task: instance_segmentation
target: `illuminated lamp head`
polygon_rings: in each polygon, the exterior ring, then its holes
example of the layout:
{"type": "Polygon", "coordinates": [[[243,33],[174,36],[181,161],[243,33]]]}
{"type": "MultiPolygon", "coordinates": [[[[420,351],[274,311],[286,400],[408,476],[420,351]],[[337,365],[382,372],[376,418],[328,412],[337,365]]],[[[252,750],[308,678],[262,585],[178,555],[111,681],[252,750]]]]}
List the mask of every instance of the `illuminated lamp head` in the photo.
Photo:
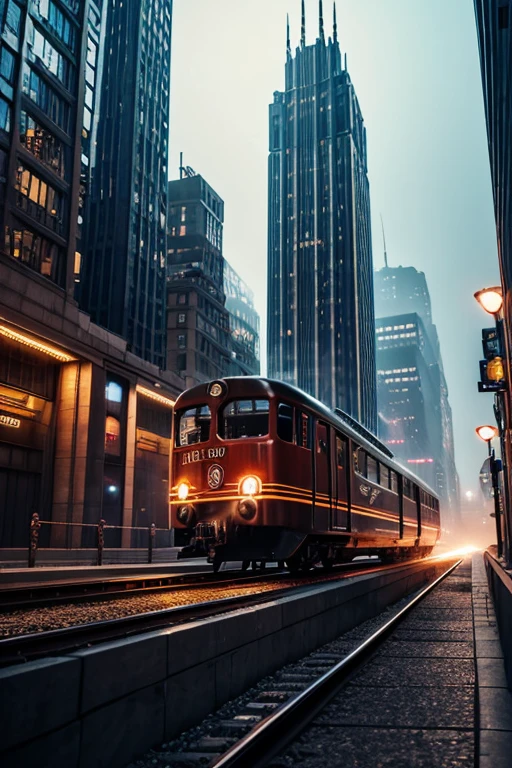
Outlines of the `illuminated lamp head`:
{"type": "Polygon", "coordinates": [[[498,428],[493,426],[487,425],[482,425],[475,430],[479,438],[485,442],[489,442],[499,434],[498,428]]]}
{"type": "Polygon", "coordinates": [[[475,298],[486,312],[493,315],[497,314],[501,309],[503,302],[503,295],[501,286],[495,286],[497,287],[488,288],[477,291],[474,295],[475,298]]]}
{"type": "Polygon", "coordinates": [[[189,484],[185,482],[180,482],[177,489],[178,500],[183,501],[187,499],[189,494],[190,488],[189,484]]]}
{"type": "Polygon", "coordinates": [[[258,477],[254,475],[250,475],[243,478],[240,482],[239,489],[240,495],[247,496],[254,496],[261,492],[261,481],[258,477]]]}

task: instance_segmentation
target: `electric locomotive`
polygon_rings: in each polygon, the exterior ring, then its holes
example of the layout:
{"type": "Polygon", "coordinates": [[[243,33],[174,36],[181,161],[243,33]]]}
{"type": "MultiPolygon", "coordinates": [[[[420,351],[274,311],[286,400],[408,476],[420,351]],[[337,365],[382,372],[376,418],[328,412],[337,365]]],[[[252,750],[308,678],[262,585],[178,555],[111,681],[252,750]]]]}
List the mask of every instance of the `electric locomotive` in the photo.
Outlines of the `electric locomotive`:
{"type": "Polygon", "coordinates": [[[171,494],[172,524],[177,528],[195,528],[197,536],[217,571],[223,561],[242,561],[244,567],[253,562],[285,561],[291,570],[308,569],[320,561],[326,568],[359,555],[375,554],[388,561],[428,555],[440,535],[439,501],[432,489],[394,460],[393,455],[375,436],[339,409],[333,411],[297,388],[283,382],[257,377],[232,377],[198,385],[180,394],[175,405],[171,494]]]}

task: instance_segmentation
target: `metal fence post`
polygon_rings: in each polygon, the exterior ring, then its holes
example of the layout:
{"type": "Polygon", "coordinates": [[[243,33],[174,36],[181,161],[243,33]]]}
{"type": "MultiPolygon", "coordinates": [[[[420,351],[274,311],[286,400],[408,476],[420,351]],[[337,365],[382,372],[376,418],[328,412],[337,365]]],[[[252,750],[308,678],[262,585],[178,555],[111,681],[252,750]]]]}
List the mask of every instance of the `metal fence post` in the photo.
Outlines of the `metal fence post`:
{"type": "Polygon", "coordinates": [[[156,526],[152,522],[148,529],[149,536],[148,543],[148,563],[151,564],[153,560],[153,551],[154,541],[156,533],[156,526]]]}
{"type": "Polygon", "coordinates": [[[33,513],[30,523],[29,548],[28,559],[28,567],[35,567],[36,557],[38,546],[39,531],[41,526],[41,524],[38,513],[33,513]]]}
{"type": "Polygon", "coordinates": [[[103,562],[104,536],[104,530],[106,522],[103,518],[98,522],[97,531],[97,547],[98,551],[97,560],[97,565],[101,566],[103,562]]]}

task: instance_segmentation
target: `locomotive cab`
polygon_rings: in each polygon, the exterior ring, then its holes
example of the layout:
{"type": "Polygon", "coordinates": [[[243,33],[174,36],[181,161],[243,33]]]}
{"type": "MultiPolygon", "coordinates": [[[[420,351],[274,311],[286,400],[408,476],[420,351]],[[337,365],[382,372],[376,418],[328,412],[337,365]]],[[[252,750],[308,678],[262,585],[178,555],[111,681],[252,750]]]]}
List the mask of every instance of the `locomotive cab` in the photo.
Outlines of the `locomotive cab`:
{"type": "Polygon", "coordinates": [[[233,377],[199,385],[183,393],[176,402],[173,435],[171,507],[174,528],[195,528],[194,546],[209,556],[216,571],[223,561],[261,562],[286,561],[291,569],[308,568],[317,561],[327,565],[374,553],[389,560],[429,554],[439,535],[439,502],[430,488],[394,460],[393,455],[377,438],[342,411],[334,411],[287,383],[255,377],[233,377]]]}

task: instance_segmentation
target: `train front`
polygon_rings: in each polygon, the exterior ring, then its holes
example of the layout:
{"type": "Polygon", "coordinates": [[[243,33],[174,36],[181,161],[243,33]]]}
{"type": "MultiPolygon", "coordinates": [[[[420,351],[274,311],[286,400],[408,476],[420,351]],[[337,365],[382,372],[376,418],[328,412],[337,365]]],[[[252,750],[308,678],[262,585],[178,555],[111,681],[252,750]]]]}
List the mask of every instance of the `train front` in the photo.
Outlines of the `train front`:
{"type": "Polygon", "coordinates": [[[200,543],[213,562],[215,571],[226,560],[265,562],[288,559],[300,543],[301,536],[285,527],[278,505],[269,492],[273,480],[275,441],[275,400],[269,382],[260,378],[240,377],[219,380],[193,387],[178,398],[175,407],[173,462],[171,498],[172,525],[177,528],[194,528],[196,541],[200,543]]]}

